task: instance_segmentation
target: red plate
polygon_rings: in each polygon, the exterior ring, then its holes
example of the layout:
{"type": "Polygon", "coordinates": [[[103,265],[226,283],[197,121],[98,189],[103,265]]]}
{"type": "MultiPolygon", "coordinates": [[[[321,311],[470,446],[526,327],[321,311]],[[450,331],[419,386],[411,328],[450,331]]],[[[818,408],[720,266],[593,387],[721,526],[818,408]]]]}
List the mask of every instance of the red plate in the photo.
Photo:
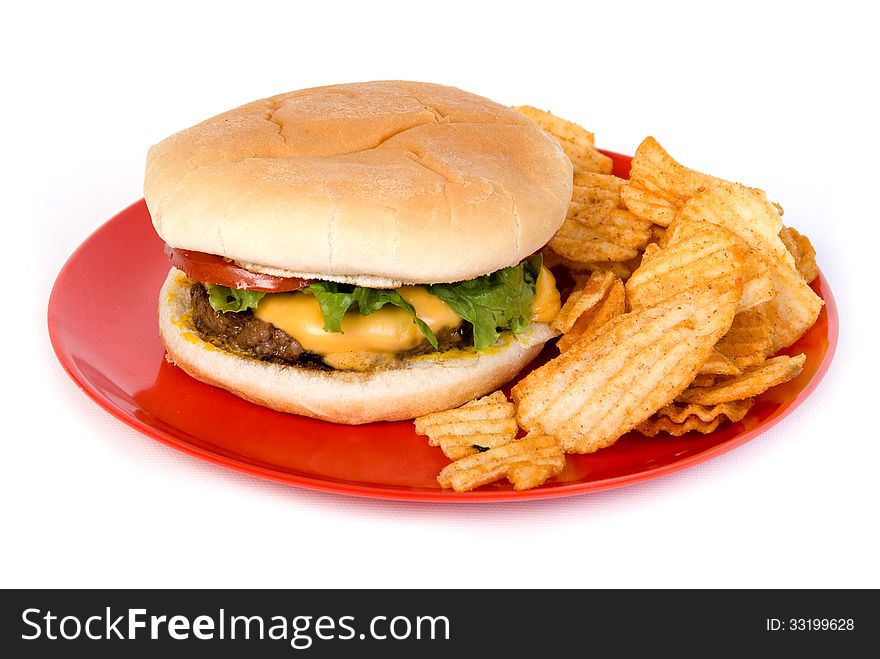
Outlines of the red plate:
{"type": "MultiPolygon", "coordinates": [[[[807,353],[806,365],[799,377],[762,395],[745,418],[708,435],[648,438],[632,432],[610,447],[590,455],[569,455],[563,474],[541,487],[516,493],[505,480],[465,494],[439,488],[436,474],[449,462],[438,448],[429,447],[425,438],[415,434],[411,422],[392,422],[346,426],[271,411],[247,402],[223,390],[200,383],[165,361],[156,320],[157,294],[169,268],[162,242],[153,230],[144,201],[138,201],[105,223],[76,250],[59,274],[49,302],[48,323],[52,344],[62,365],[87,394],[110,413],[146,435],[199,458],[252,475],[315,490],[385,499],[460,502],[501,501],[566,496],[631,484],[687,468],[724,453],[758,436],[794,410],[814,389],[830,364],[839,332],[836,309],[828,284],[821,274],[812,287],[826,302],[817,322],[787,353],[807,353]]],[[[627,176],[630,158],[614,154],[617,175],[627,176]]]]}

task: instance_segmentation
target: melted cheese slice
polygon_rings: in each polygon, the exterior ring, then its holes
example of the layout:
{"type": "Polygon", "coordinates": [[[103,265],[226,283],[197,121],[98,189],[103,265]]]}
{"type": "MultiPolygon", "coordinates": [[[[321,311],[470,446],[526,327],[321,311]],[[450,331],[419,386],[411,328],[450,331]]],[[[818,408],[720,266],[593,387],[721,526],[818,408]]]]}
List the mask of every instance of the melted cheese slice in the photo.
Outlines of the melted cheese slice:
{"type": "MultiPolygon", "coordinates": [[[[342,333],[323,331],[324,319],[315,296],[294,292],[264,296],[255,312],[256,317],[277,327],[296,339],[305,350],[322,356],[335,353],[361,351],[396,353],[416,347],[426,339],[407,312],[391,305],[386,305],[372,314],[365,316],[356,311],[346,313],[341,324],[342,333]]],[[[396,289],[406,301],[413,305],[418,316],[436,333],[444,329],[455,329],[462,323],[462,318],[443,301],[427,292],[422,286],[409,286],[396,289]]]]}
{"type": "MultiPolygon", "coordinates": [[[[365,352],[395,354],[416,347],[426,339],[407,312],[390,304],[365,317],[355,310],[346,313],[341,324],[342,332],[327,332],[323,329],[324,319],[315,296],[296,292],[267,295],[261,300],[254,314],[258,318],[280,329],[298,341],[304,350],[321,356],[365,352]]],[[[407,286],[396,289],[415,309],[417,316],[425,322],[435,334],[445,329],[456,329],[464,320],[444,302],[420,286],[407,286]]],[[[549,323],[560,309],[560,298],[553,275],[543,267],[536,284],[536,293],[531,321],[549,323]]]]}

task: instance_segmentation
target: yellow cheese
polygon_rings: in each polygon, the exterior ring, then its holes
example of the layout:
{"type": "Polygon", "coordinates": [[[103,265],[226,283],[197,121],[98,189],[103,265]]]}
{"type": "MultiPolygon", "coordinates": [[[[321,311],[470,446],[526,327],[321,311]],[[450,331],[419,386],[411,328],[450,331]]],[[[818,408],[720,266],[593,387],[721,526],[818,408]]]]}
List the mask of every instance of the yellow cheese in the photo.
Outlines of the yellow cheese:
{"type": "MultiPolygon", "coordinates": [[[[294,292],[268,295],[261,300],[255,312],[256,317],[277,327],[296,339],[306,351],[321,355],[345,352],[361,351],[395,353],[414,348],[424,340],[424,336],[407,312],[397,307],[387,305],[366,317],[355,311],[346,313],[341,324],[342,333],[323,331],[324,319],[316,298],[311,295],[294,292]]],[[[418,316],[436,333],[443,329],[455,329],[463,321],[445,302],[427,292],[424,288],[415,286],[397,289],[401,296],[414,307],[418,316]]]]}
{"type": "MultiPolygon", "coordinates": [[[[366,317],[355,311],[346,312],[341,324],[342,332],[325,332],[323,314],[315,297],[301,292],[267,294],[260,302],[253,315],[280,329],[297,340],[306,351],[324,356],[340,353],[383,353],[388,356],[416,347],[426,339],[407,312],[389,304],[366,317]]],[[[407,286],[396,289],[415,309],[417,316],[427,324],[435,334],[444,329],[456,329],[462,322],[462,318],[443,301],[420,286],[407,286]]],[[[560,296],[555,284],[555,279],[548,269],[543,267],[537,281],[531,320],[537,322],[551,322],[560,309],[560,296]]]]}
{"type": "Polygon", "coordinates": [[[547,268],[542,266],[536,284],[536,288],[535,295],[532,306],[532,315],[530,320],[533,322],[550,323],[556,316],[561,308],[561,297],[556,285],[555,277],[547,268]]]}

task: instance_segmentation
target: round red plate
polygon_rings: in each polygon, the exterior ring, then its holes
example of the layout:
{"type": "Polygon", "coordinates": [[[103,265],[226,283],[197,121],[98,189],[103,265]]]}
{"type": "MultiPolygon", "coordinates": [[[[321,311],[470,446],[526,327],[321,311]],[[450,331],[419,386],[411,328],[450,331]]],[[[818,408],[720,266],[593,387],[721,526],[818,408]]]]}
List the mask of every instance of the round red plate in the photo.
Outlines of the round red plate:
{"type": "MultiPolygon", "coordinates": [[[[464,494],[440,488],[435,476],[449,462],[438,448],[428,446],[425,438],[415,434],[411,421],[346,426],[275,412],[246,402],[225,391],[198,382],[165,361],[156,321],[157,294],[169,268],[162,242],[155,233],[142,199],[106,222],[75,251],[58,276],[49,301],[48,324],[52,343],[61,364],[90,397],[113,415],[148,436],[207,461],[259,477],[316,490],[374,498],[450,502],[504,501],[569,496],[643,481],[689,467],[722,454],[758,436],[796,408],[817,385],[831,361],[837,338],[837,311],[828,285],[821,274],[812,287],[826,302],[817,322],[787,353],[808,355],[805,366],[799,377],[762,395],[744,420],[707,435],[691,433],[683,437],[626,435],[612,446],[590,455],[568,455],[564,472],[541,487],[516,493],[505,480],[464,494]]],[[[628,176],[629,158],[613,153],[616,175],[628,176]]]]}

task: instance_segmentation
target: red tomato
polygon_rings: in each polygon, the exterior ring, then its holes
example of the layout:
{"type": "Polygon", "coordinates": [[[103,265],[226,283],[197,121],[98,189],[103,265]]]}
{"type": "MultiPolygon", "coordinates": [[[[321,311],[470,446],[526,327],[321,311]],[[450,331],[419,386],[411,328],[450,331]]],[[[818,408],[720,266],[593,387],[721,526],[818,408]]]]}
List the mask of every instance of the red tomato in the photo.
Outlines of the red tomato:
{"type": "Polygon", "coordinates": [[[310,280],[292,277],[288,278],[253,272],[245,269],[231,261],[217,255],[171,247],[165,244],[165,252],[173,266],[184,272],[192,279],[203,282],[212,283],[239,289],[269,292],[282,292],[296,290],[309,284],[310,280]]]}

